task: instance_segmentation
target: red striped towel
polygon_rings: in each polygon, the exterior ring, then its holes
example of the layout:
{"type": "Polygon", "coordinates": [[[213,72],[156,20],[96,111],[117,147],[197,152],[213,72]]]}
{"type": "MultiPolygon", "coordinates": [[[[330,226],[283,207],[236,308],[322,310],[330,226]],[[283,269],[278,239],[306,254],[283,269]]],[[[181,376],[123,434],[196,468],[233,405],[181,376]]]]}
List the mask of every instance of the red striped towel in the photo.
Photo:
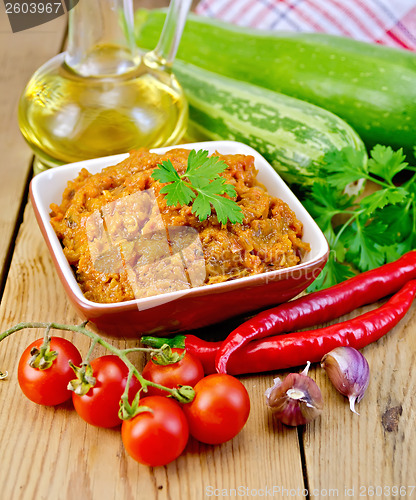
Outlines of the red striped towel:
{"type": "Polygon", "coordinates": [[[412,50],[416,50],[416,0],[201,0],[197,7],[197,13],[221,19],[228,22],[261,29],[314,32],[323,32],[412,50]]]}

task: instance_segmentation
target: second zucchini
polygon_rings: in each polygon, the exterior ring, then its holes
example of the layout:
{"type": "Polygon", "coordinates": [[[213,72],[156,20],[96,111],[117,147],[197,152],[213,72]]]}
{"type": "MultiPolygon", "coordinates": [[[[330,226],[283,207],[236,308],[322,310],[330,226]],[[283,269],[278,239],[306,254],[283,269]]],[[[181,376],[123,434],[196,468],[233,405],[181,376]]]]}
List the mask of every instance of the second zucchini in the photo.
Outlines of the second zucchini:
{"type": "Polygon", "coordinates": [[[323,109],[303,101],[259,87],[212,73],[178,60],[175,64],[175,74],[183,87],[190,107],[190,125],[189,129],[192,139],[235,140],[248,144],[265,157],[282,177],[290,184],[296,183],[305,187],[311,186],[319,174],[319,166],[327,152],[337,153],[344,148],[351,146],[361,154],[363,163],[367,160],[365,146],[355,131],[339,117],[323,109]]]}

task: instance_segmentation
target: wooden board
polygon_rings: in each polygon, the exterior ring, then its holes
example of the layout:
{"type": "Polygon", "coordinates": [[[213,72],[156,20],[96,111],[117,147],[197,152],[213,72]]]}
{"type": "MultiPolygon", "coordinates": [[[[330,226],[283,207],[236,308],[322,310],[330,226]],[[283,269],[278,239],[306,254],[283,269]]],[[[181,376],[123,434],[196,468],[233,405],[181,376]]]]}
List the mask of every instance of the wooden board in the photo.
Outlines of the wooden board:
{"type": "Polygon", "coordinates": [[[12,33],[3,2],[0,5],[0,65],[1,69],[0,88],[0,107],[1,111],[0,126],[0,149],[1,153],[0,168],[0,235],[0,284],[3,279],[3,265],[10,249],[21,205],[27,185],[27,180],[31,170],[31,163],[32,153],[20,133],[17,120],[18,101],[26,83],[36,69],[59,51],[63,41],[66,19],[62,17],[41,26],[22,32],[12,33]]]}
{"type": "MultiPolygon", "coordinates": [[[[371,374],[370,385],[364,398],[356,408],[360,415],[354,415],[349,411],[347,400],[335,391],[323,370],[318,368],[313,376],[320,387],[326,401],[326,408],[321,418],[307,427],[305,438],[305,450],[308,482],[311,490],[333,489],[342,499],[349,496],[358,497],[406,498],[416,494],[416,410],[415,406],[416,382],[415,364],[416,360],[416,304],[414,304],[404,320],[385,337],[365,348],[362,352],[368,360],[371,374]],[[401,493],[396,493],[397,487],[402,487],[401,493]]],[[[353,312],[354,316],[371,308],[367,307],[353,312]]]]}
{"type": "MultiPolygon", "coordinates": [[[[273,423],[264,402],[264,391],[272,382],[272,375],[241,378],[249,392],[252,404],[251,414],[244,430],[233,440],[220,446],[202,445],[191,439],[185,454],[169,466],[152,469],[138,464],[126,455],[121,442],[119,430],[97,429],[83,422],[71,408],[69,403],[53,408],[40,407],[30,402],[21,394],[16,378],[18,356],[31,341],[43,335],[40,331],[23,331],[4,340],[0,346],[0,369],[9,371],[10,377],[0,383],[2,405],[0,405],[0,453],[3,463],[0,473],[0,490],[4,499],[36,498],[40,487],[45,498],[80,499],[152,498],[169,499],[203,498],[211,488],[232,489],[241,486],[252,491],[280,484],[294,489],[303,488],[302,466],[297,431],[273,423]]],[[[32,208],[28,205],[15,250],[0,311],[0,327],[1,331],[21,321],[56,321],[73,324],[79,321],[67,301],[62,287],[52,266],[45,243],[36,224],[32,208]]],[[[84,355],[88,349],[88,341],[79,335],[61,334],[67,338],[73,339],[84,355]]],[[[118,346],[131,346],[132,342],[118,341],[118,346]]],[[[137,357],[137,366],[143,365],[143,358],[137,357]]]]}
{"type": "MultiPolygon", "coordinates": [[[[416,496],[416,414],[413,402],[416,389],[415,363],[416,359],[416,308],[415,304],[404,320],[387,337],[363,350],[370,364],[372,382],[364,399],[357,407],[360,416],[350,413],[346,399],[336,392],[321,369],[315,365],[310,373],[321,388],[325,401],[325,409],[322,417],[302,429],[289,429],[273,421],[264,403],[264,392],[278,373],[241,377],[250,394],[252,405],[251,415],[242,433],[232,441],[221,446],[202,445],[191,439],[185,453],[176,461],[166,467],[148,468],[135,463],[124,451],[118,429],[106,430],[91,427],[79,418],[69,403],[53,408],[40,407],[27,400],[19,389],[16,372],[20,352],[33,340],[43,335],[40,331],[23,331],[0,343],[0,370],[9,370],[9,379],[0,382],[0,454],[2,461],[0,472],[0,500],[43,499],[50,500],[129,499],[196,499],[208,497],[241,497],[272,496],[276,498],[304,498],[307,492],[310,498],[408,498],[416,496]]],[[[23,224],[15,229],[27,185],[31,154],[20,135],[16,119],[17,99],[27,79],[39,65],[59,50],[64,33],[64,18],[16,35],[11,33],[3,8],[0,3],[0,60],[2,64],[0,140],[1,162],[0,211],[0,274],[8,276],[0,308],[0,331],[22,321],[56,321],[73,324],[80,321],[68,302],[53,267],[30,206],[26,206],[23,224]],[[9,247],[14,251],[11,266],[6,258],[9,247]]],[[[79,335],[57,332],[75,342],[84,355],[88,351],[89,341],[79,335]]],[[[136,6],[163,6],[166,0],[134,2],[136,6]]],[[[131,347],[133,341],[113,341],[118,347],[131,347]]],[[[146,359],[136,354],[133,359],[140,369],[146,359]]],[[[100,348],[93,354],[100,355],[105,352],[100,348]]],[[[362,308],[350,317],[369,309],[362,308]]]]}
{"type": "MultiPolygon", "coordinates": [[[[0,350],[0,369],[10,371],[9,380],[0,382],[2,403],[0,410],[0,452],[4,464],[0,471],[0,486],[5,498],[36,498],[36,491],[44,482],[48,485],[44,498],[100,498],[202,498],[215,491],[232,492],[239,487],[255,491],[273,487],[302,497],[306,487],[312,497],[347,498],[352,491],[365,492],[369,486],[382,486],[383,492],[394,491],[393,486],[406,487],[408,492],[416,484],[414,439],[416,435],[416,417],[413,403],[416,384],[414,367],[416,355],[414,336],[416,325],[416,309],[414,305],[403,322],[382,340],[363,350],[371,366],[371,383],[364,400],[357,406],[360,416],[350,413],[346,399],[336,392],[321,369],[315,366],[310,373],[321,388],[325,401],[323,416],[304,428],[305,482],[302,473],[302,455],[298,440],[298,431],[273,422],[264,404],[264,391],[273,379],[271,373],[241,378],[250,393],[252,409],[248,423],[242,433],[232,441],[218,447],[203,445],[191,440],[184,455],[168,466],[152,469],[136,464],[123,450],[118,430],[96,429],[83,422],[67,403],[55,408],[43,408],[30,403],[20,392],[16,378],[16,368],[19,354],[30,341],[40,336],[42,332],[24,331],[2,342],[0,350]]],[[[0,312],[2,331],[20,321],[43,321],[54,320],[73,324],[79,321],[68,303],[34,219],[32,209],[28,205],[14,255],[0,312]]],[[[73,339],[84,355],[88,348],[88,341],[79,335],[63,334],[66,338],[73,339]]],[[[133,341],[117,341],[115,345],[130,347],[133,341]]],[[[137,366],[143,366],[144,359],[136,355],[137,366]]],[[[103,349],[97,349],[97,355],[103,354],[103,349]]],[[[361,308],[355,315],[370,308],[361,308]]],[[[392,494],[383,497],[393,498],[392,494]]]]}

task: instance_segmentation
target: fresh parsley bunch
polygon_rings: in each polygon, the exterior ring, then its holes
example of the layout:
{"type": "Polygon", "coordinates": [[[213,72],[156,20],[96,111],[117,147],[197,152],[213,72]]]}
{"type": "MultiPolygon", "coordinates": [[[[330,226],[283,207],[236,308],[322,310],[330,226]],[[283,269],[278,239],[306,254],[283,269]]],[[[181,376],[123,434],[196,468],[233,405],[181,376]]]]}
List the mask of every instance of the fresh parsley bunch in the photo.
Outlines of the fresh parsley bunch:
{"type": "Polygon", "coordinates": [[[309,290],[328,287],[346,279],[358,271],[365,271],[394,260],[412,249],[416,248],[416,169],[408,164],[402,150],[393,151],[391,147],[377,145],[372,150],[367,163],[363,165],[361,159],[350,146],[339,153],[328,153],[320,170],[319,178],[304,200],[304,205],[322,229],[329,243],[331,250],[328,262],[323,271],[309,290]],[[365,196],[344,194],[347,185],[363,180],[372,181],[377,188],[371,193],[365,196]]]}
{"type": "Polygon", "coordinates": [[[244,218],[241,207],[233,200],[220,195],[226,194],[232,198],[236,196],[235,188],[219,175],[227,168],[227,163],[214,156],[209,157],[208,151],[202,150],[197,151],[191,150],[188,157],[187,168],[184,174],[180,175],[169,160],[163,162],[152,172],[152,178],[166,184],[159,192],[166,195],[166,201],[169,206],[184,205],[189,205],[192,201],[192,211],[201,221],[206,220],[212,211],[211,206],[215,209],[219,223],[226,224],[228,220],[232,223],[241,223],[244,218]]]}

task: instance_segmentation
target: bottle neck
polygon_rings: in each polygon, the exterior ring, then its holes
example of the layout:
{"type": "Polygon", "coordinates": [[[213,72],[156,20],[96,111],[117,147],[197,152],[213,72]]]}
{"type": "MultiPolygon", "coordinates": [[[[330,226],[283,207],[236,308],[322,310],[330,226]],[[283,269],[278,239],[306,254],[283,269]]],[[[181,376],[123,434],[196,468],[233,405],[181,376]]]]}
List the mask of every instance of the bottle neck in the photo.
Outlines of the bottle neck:
{"type": "Polygon", "coordinates": [[[68,30],[68,44],[64,62],[74,71],[84,76],[102,76],[121,75],[128,72],[137,67],[140,61],[140,55],[136,47],[134,37],[134,23],[133,0],[79,0],[78,4],[69,11],[68,30]]]}

